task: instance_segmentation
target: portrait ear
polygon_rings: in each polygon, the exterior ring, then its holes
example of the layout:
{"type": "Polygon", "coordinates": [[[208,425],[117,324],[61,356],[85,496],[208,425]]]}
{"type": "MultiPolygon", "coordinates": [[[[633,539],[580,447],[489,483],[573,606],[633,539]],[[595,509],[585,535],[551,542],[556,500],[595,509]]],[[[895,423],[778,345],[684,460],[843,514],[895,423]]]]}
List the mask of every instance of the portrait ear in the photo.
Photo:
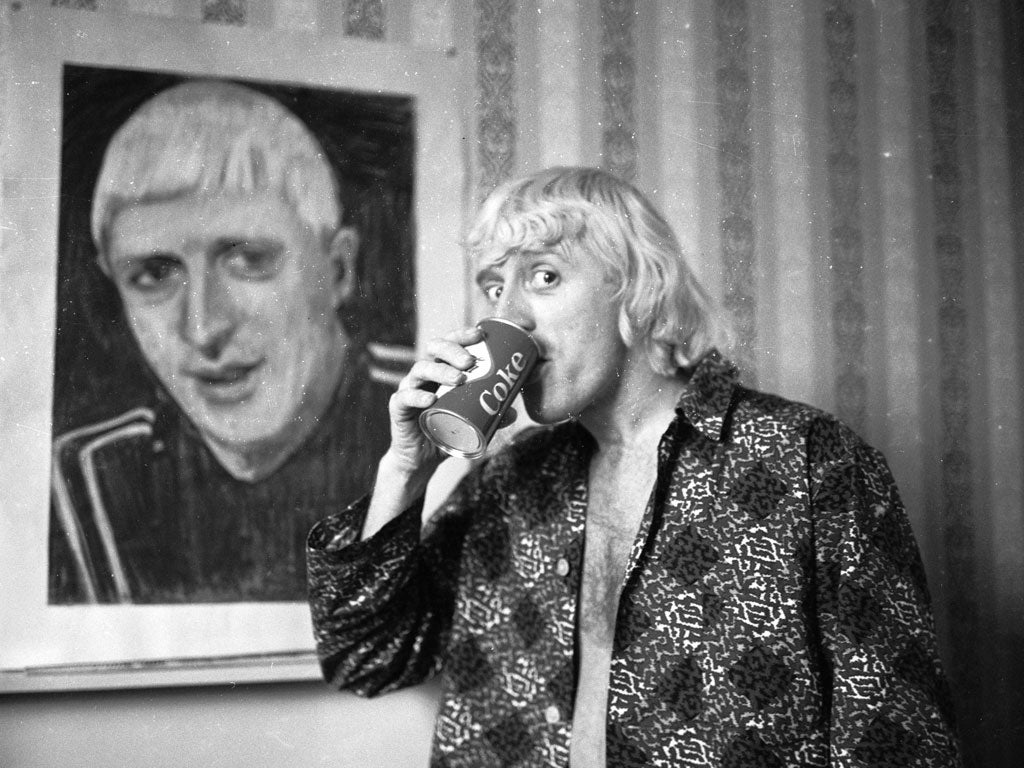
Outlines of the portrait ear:
{"type": "Polygon", "coordinates": [[[333,236],[328,247],[328,257],[331,266],[333,279],[334,303],[336,308],[340,306],[351,297],[356,287],[356,261],[359,243],[358,235],[355,230],[349,227],[341,227],[333,236]]]}

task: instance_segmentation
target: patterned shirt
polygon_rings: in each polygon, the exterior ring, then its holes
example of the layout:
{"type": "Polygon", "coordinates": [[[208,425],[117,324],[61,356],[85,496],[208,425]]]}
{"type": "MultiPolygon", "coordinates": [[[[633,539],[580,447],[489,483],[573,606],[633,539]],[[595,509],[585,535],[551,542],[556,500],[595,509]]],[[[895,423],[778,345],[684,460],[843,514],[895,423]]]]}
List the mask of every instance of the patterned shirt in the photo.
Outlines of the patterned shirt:
{"type": "MultiPolygon", "coordinates": [[[[959,766],[922,566],[903,506],[883,457],[829,414],[738,385],[735,369],[714,352],[699,364],[659,445],[658,474],[623,579],[611,667],[607,727],[608,766],[959,766]]],[[[311,605],[323,674],[335,686],[370,695],[417,683],[440,672],[443,692],[432,749],[432,766],[567,766],[577,673],[577,625],[589,462],[596,445],[581,425],[571,422],[527,434],[473,471],[421,530],[421,508],[410,508],[367,541],[356,541],[368,500],[313,527],[308,548],[311,605]]]]}

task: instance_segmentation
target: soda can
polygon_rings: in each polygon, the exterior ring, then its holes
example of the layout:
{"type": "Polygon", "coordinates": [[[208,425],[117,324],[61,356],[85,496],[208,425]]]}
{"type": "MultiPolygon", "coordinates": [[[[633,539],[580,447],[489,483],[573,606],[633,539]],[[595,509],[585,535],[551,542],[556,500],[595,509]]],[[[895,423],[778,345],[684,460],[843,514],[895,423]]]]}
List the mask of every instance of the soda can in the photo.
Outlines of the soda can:
{"type": "Polygon", "coordinates": [[[483,340],[466,348],[478,361],[467,373],[467,381],[455,387],[442,387],[437,390],[438,400],[420,414],[419,423],[425,435],[443,451],[453,456],[471,459],[481,457],[522,387],[533,371],[539,358],[539,348],[530,334],[516,323],[496,318],[485,318],[476,325],[483,331],[483,340]]]}

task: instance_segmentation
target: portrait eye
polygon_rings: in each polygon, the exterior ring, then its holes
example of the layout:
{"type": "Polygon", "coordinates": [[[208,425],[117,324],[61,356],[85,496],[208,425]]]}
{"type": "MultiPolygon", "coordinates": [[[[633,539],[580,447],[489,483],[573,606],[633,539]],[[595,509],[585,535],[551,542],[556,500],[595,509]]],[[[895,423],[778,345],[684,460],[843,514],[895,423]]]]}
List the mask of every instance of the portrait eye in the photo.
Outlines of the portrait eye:
{"type": "Polygon", "coordinates": [[[281,263],[282,247],[276,243],[264,242],[239,242],[226,245],[220,252],[220,257],[227,270],[233,275],[241,279],[250,280],[263,280],[271,278],[279,272],[281,263]]]}
{"type": "Polygon", "coordinates": [[[125,282],[128,287],[140,293],[155,293],[166,290],[182,275],[184,269],[180,260],[171,255],[156,254],[132,261],[124,272],[125,282]]]}

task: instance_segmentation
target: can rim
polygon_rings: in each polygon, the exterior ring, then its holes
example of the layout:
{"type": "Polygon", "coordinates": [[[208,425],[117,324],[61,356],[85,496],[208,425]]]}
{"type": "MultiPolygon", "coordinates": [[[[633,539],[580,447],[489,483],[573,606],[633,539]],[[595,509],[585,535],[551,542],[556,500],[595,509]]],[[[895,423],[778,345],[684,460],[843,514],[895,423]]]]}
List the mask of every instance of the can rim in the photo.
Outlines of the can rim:
{"type": "Polygon", "coordinates": [[[418,418],[421,430],[426,437],[438,448],[449,455],[457,458],[470,459],[479,458],[485,454],[487,449],[487,441],[481,430],[470,420],[452,410],[445,408],[436,408],[432,407],[421,412],[418,418]],[[426,425],[427,418],[436,414],[443,414],[454,418],[472,429],[483,447],[476,451],[464,451],[448,445],[439,440],[426,425]]]}

